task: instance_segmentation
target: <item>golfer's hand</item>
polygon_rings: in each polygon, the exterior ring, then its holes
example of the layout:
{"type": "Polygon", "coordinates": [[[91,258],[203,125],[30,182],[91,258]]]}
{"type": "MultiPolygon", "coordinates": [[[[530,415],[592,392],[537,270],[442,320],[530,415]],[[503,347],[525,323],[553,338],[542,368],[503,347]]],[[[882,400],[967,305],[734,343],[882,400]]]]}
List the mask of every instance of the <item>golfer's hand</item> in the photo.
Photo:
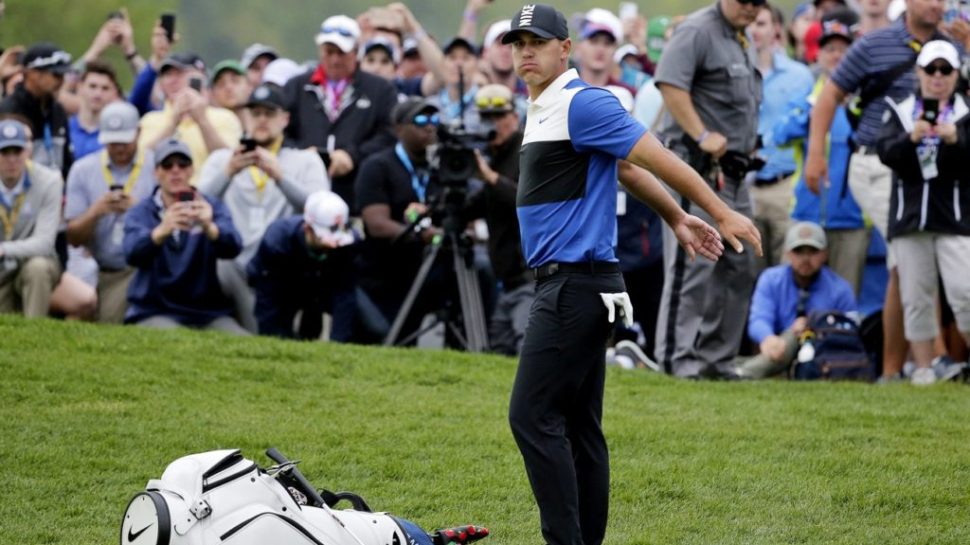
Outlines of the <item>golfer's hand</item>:
{"type": "Polygon", "coordinates": [[[738,212],[731,210],[726,216],[718,222],[718,227],[722,237],[738,254],[744,251],[741,241],[743,239],[751,243],[757,256],[763,256],[760,233],[751,220],[738,212]]]}
{"type": "Polygon", "coordinates": [[[687,253],[692,262],[698,254],[712,261],[717,261],[724,249],[721,237],[717,230],[696,216],[684,214],[683,218],[671,227],[678,241],[687,253]]]}

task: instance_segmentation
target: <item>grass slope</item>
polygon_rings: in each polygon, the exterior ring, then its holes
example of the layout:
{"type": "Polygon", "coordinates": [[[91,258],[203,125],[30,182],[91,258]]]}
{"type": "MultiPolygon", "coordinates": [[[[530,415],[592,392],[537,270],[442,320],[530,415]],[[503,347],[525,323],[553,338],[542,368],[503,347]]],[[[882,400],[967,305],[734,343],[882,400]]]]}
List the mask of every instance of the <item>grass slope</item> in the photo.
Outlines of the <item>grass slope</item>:
{"type": "MultiPolygon", "coordinates": [[[[0,317],[0,544],[116,544],[119,519],[128,499],[180,455],[235,446],[262,465],[269,465],[262,452],[271,445],[302,462],[303,471],[316,486],[358,492],[374,507],[408,517],[429,528],[467,522],[483,523],[493,530],[492,545],[539,545],[538,519],[519,456],[506,424],[507,400],[515,368],[514,360],[465,354],[230,338],[214,333],[148,331],[133,328],[83,325],[0,317]]],[[[970,499],[970,463],[966,454],[970,400],[966,386],[950,384],[919,391],[907,385],[880,387],[852,384],[766,382],[737,384],[681,382],[659,375],[611,369],[608,377],[604,426],[611,446],[613,492],[607,544],[966,543],[970,537],[966,515],[970,499]]]]}

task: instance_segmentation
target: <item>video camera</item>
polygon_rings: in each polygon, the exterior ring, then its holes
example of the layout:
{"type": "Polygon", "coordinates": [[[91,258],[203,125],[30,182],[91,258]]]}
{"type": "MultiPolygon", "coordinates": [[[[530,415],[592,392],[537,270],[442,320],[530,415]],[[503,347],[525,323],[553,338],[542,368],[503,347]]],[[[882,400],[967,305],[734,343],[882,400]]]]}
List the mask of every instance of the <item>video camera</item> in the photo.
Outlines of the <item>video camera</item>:
{"type": "Polygon", "coordinates": [[[432,178],[438,182],[443,190],[438,200],[433,207],[432,218],[433,222],[456,234],[464,229],[464,223],[461,219],[461,212],[467,199],[469,180],[478,175],[478,164],[475,151],[484,149],[488,142],[494,138],[494,131],[474,132],[467,130],[464,121],[464,114],[466,107],[464,78],[460,74],[459,85],[460,107],[458,117],[450,124],[441,124],[438,129],[438,145],[430,160],[432,178]]]}

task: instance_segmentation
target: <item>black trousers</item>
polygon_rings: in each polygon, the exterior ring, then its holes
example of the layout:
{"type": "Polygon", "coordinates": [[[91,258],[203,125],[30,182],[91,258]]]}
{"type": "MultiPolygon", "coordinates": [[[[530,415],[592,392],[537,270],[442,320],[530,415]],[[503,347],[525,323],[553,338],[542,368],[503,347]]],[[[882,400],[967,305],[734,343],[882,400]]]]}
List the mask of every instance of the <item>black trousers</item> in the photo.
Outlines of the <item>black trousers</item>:
{"type": "Polygon", "coordinates": [[[528,477],[540,511],[542,533],[548,545],[600,545],[605,535],[609,495],[609,456],[601,425],[605,370],[605,351],[607,339],[614,325],[607,322],[607,310],[598,294],[624,292],[624,282],[619,272],[600,274],[561,272],[538,281],[510,402],[509,420],[513,434],[524,460],[528,477]]]}

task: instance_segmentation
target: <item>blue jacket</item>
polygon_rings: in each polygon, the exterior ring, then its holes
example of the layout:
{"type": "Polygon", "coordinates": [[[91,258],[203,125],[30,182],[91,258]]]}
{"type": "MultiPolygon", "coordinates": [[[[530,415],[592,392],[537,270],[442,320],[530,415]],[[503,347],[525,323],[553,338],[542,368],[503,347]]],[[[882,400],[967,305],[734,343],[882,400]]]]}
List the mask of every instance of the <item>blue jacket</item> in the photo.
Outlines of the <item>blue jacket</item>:
{"type": "MultiPolygon", "coordinates": [[[[748,332],[749,338],[758,345],[768,336],[781,334],[793,324],[797,318],[797,308],[799,297],[799,289],[795,281],[790,263],[767,268],[759,277],[753,295],[749,313],[748,332]]],[[[853,289],[848,282],[824,265],[810,289],[805,312],[837,310],[855,317],[858,311],[853,289]]]]}
{"type": "Polygon", "coordinates": [[[221,202],[203,196],[213,208],[213,218],[219,230],[219,237],[212,242],[198,227],[188,231],[178,231],[158,246],[151,240],[151,232],[159,223],[162,209],[160,195],[157,188],[152,196],[141,201],[128,211],[124,231],[123,248],[128,264],[137,269],[128,289],[129,308],[125,318],[126,323],[134,323],[152,316],[161,315],[170,317],[185,325],[203,326],[218,318],[232,314],[232,306],[223,293],[216,274],[216,259],[230,259],[238,255],[242,247],[241,239],[232,222],[229,212],[221,202]]]}
{"type": "Polygon", "coordinates": [[[314,314],[318,316],[325,310],[334,318],[331,340],[349,342],[355,313],[354,295],[355,279],[354,259],[357,245],[350,245],[321,254],[314,254],[307,245],[304,230],[304,218],[298,214],[274,221],[266,230],[255,255],[247,267],[248,278],[255,291],[255,314],[260,334],[287,337],[295,337],[292,327],[296,313],[302,309],[304,316],[314,314]]]}
{"type": "Polygon", "coordinates": [[[772,134],[773,144],[795,146],[797,182],[794,191],[794,203],[791,216],[796,220],[816,222],[827,229],[855,229],[865,227],[862,213],[846,184],[849,161],[852,151],[850,143],[852,131],[843,106],[838,106],[829,135],[827,159],[829,187],[819,195],[812,193],[806,185],[804,175],[804,160],[807,155],[809,124],[812,108],[825,80],[821,76],[818,81],[801,91],[789,103],[789,113],[775,124],[772,134]]]}
{"type": "Polygon", "coordinates": [[[771,71],[763,75],[763,99],[760,106],[758,132],[763,141],[759,154],[767,162],[757,174],[757,178],[766,180],[792,173],[797,169],[792,149],[776,144],[772,132],[777,122],[786,116],[790,109],[789,103],[792,97],[801,94],[805,88],[810,88],[814,79],[808,67],[801,63],[791,59],[780,49],[773,54],[773,67],[771,71]]]}

